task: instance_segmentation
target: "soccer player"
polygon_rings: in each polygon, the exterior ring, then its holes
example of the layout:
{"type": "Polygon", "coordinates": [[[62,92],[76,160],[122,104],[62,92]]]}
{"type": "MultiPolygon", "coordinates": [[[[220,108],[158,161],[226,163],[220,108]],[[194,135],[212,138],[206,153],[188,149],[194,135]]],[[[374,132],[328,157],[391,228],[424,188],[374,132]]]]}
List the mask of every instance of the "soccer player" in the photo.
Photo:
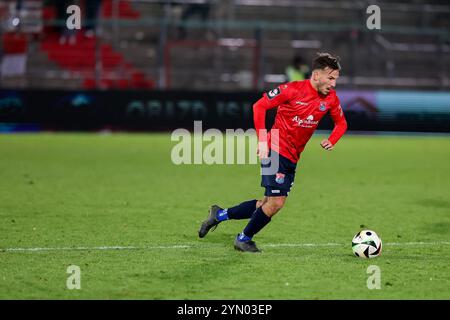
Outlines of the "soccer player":
{"type": "Polygon", "coordinates": [[[261,186],[265,188],[264,198],[260,200],[251,200],[243,202],[236,206],[223,209],[216,205],[211,206],[208,217],[201,225],[198,237],[203,238],[211,229],[223,221],[233,219],[251,219],[241,233],[237,235],[234,244],[235,249],[246,252],[260,252],[252,238],[271,221],[271,218],[283,208],[294,181],[296,166],[302,151],[316,129],[322,116],[329,112],[334,123],[334,128],[329,137],[320,142],[321,147],[330,152],[348,128],[338,97],[334,91],[341,67],[337,58],[327,53],[319,53],[312,65],[312,73],[310,79],[285,83],[266,93],[253,106],[255,128],[258,136],[258,155],[261,159],[262,175],[261,186]],[[274,124],[268,134],[265,127],[265,120],[266,110],[272,108],[278,108],[274,124]]]}

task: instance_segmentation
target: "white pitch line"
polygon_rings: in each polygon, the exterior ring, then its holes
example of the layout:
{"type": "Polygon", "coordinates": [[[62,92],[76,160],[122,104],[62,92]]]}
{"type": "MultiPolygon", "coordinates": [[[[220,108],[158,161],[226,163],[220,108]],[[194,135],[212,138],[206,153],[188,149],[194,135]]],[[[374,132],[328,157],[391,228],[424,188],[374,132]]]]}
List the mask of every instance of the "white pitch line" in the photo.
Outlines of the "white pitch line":
{"type": "Polygon", "coordinates": [[[87,247],[48,247],[26,248],[12,248],[0,249],[0,252],[29,252],[52,251],[88,251],[93,250],[91,251],[114,250],[142,250],[149,249],[147,250],[156,249],[181,249],[194,247],[189,245],[172,245],[164,246],[160,246],[144,246],[140,247],[136,246],[109,246],[87,247]]]}
{"type": "Polygon", "coordinates": [[[387,243],[386,245],[392,246],[396,246],[407,245],[412,246],[431,245],[450,245],[450,242],[446,241],[441,241],[443,242],[417,242],[397,243],[395,242],[391,243],[387,243]]]}
{"type": "MultiPolygon", "coordinates": [[[[304,244],[298,243],[299,244],[293,243],[284,243],[279,244],[267,244],[262,246],[269,247],[320,247],[343,246],[350,246],[350,244],[334,243],[325,243],[321,244],[307,243],[302,243],[304,244]]],[[[450,242],[444,241],[442,242],[407,242],[403,243],[395,242],[387,243],[383,243],[383,246],[422,246],[433,245],[437,246],[442,245],[450,245],[450,242]]]]}
{"type": "Polygon", "coordinates": [[[261,246],[268,247],[322,247],[341,246],[346,246],[346,244],[336,243],[325,243],[321,244],[317,243],[318,244],[312,243],[281,243],[279,244],[269,244],[263,245],[261,246]]]}
{"type": "MultiPolygon", "coordinates": [[[[47,247],[25,248],[0,248],[0,252],[34,252],[57,251],[104,251],[109,250],[113,251],[116,250],[144,250],[167,249],[180,249],[203,248],[208,248],[221,246],[225,246],[225,244],[221,245],[213,245],[209,244],[205,245],[193,245],[169,245],[147,246],[107,246],[85,247],[47,247]]],[[[349,244],[335,243],[281,243],[279,244],[269,244],[261,245],[261,247],[322,247],[345,246],[350,246],[349,244]]],[[[408,242],[402,243],[398,242],[384,243],[383,246],[433,246],[450,245],[450,242],[446,241],[440,242],[408,242]]]]}

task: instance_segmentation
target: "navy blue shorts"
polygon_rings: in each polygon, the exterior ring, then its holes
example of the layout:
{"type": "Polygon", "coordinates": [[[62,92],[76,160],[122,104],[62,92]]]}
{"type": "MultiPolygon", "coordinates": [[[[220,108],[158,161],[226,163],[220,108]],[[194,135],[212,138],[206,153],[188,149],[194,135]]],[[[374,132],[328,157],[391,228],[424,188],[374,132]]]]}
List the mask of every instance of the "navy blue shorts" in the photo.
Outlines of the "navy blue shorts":
{"type": "Polygon", "coordinates": [[[261,160],[261,186],[265,188],[265,196],[288,196],[289,193],[293,185],[296,171],[296,163],[295,163],[283,156],[271,150],[270,149],[269,158],[261,160]],[[278,162],[276,159],[278,156],[278,162]]]}

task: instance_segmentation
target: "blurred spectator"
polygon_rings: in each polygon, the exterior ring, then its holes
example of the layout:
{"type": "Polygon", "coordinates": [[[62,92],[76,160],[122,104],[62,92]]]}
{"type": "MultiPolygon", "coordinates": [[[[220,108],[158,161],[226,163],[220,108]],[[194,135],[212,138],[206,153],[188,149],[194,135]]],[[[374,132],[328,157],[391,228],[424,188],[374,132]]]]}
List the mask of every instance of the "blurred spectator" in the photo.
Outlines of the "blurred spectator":
{"type": "Polygon", "coordinates": [[[9,9],[10,10],[6,9],[7,15],[6,13],[6,17],[0,17],[3,20],[5,20],[5,22],[2,21],[2,25],[1,27],[8,31],[16,30],[21,26],[19,26],[21,22],[21,13],[23,6],[23,0],[17,0],[19,1],[9,3],[9,9]]]}
{"type": "Polygon", "coordinates": [[[25,75],[26,71],[28,43],[28,39],[26,34],[21,29],[21,16],[20,14],[23,7],[23,1],[10,2],[9,12],[5,16],[0,18],[7,20],[3,33],[1,33],[2,52],[0,52],[0,73],[2,78],[8,77],[21,76],[25,75]]]}
{"type": "Polygon", "coordinates": [[[185,39],[187,35],[186,27],[184,24],[192,17],[198,15],[202,21],[207,22],[210,12],[211,0],[207,0],[203,3],[193,3],[187,4],[182,12],[181,17],[181,25],[178,29],[178,39],[185,39]]]}
{"type": "Polygon", "coordinates": [[[75,36],[76,30],[69,30],[66,26],[65,22],[68,16],[67,11],[68,6],[74,4],[78,4],[73,1],[69,0],[47,0],[48,3],[55,6],[56,10],[56,22],[57,24],[55,28],[60,35],[59,42],[62,45],[68,43],[73,44],[77,41],[75,36]]]}
{"type": "Polygon", "coordinates": [[[15,76],[20,76],[24,75],[26,71],[27,55],[28,40],[25,34],[18,31],[5,32],[2,36],[3,53],[1,61],[0,70],[2,77],[15,76]]]}
{"type": "Polygon", "coordinates": [[[23,6],[23,4],[24,0],[17,0],[16,3],[16,11],[19,12],[22,10],[23,6]]]}
{"type": "Polygon", "coordinates": [[[96,30],[98,19],[99,11],[102,1],[100,0],[86,0],[85,3],[86,13],[85,22],[86,20],[85,27],[85,35],[88,37],[92,37],[96,34],[96,30]]]}
{"type": "Polygon", "coordinates": [[[288,82],[295,81],[299,81],[307,79],[310,75],[309,76],[310,71],[309,67],[305,62],[302,56],[298,55],[296,55],[293,60],[291,64],[286,68],[286,74],[288,81],[288,82]]]}

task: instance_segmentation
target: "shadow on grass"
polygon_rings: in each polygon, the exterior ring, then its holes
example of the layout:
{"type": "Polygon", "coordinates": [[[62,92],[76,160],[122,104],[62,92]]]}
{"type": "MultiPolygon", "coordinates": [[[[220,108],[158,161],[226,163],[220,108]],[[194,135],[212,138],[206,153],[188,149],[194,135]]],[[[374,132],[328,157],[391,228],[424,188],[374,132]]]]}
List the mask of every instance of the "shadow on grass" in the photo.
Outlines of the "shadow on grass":
{"type": "Polygon", "coordinates": [[[434,199],[421,199],[416,201],[418,204],[426,207],[437,208],[443,208],[450,209],[450,200],[434,199]]]}

